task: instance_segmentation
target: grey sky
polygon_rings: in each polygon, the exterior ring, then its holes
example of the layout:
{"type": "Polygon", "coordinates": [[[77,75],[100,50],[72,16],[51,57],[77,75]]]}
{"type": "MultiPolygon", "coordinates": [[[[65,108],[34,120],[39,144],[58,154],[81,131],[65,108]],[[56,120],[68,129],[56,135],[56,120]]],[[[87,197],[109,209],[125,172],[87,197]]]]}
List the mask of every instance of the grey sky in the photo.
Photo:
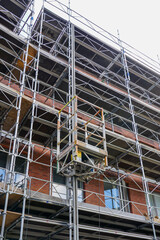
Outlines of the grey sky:
{"type": "MultiPolygon", "coordinates": [[[[96,0],[71,0],[71,8],[76,11],[83,15],[90,20],[94,22],[98,25],[102,27],[111,33],[117,36],[117,29],[119,30],[121,39],[147,55],[157,61],[157,53],[160,58],[160,37],[159,22],[160,0],[96,0]]],[[[68,0],[58,0],[67,5],[68,5],[68,0]]],[[[42,0],[37,0],[37,5],[40,6],[40,1],[42,0]]]]}

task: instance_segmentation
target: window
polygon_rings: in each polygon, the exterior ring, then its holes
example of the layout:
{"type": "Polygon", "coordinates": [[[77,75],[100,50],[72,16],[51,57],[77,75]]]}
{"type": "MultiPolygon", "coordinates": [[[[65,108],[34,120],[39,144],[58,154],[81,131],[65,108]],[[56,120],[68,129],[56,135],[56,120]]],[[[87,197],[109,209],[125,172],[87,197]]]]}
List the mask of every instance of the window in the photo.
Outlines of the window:
{"type": "Polygon", "coordinates": [[[22,157],[18,156],[16,157],[15,168],[15,172],[14,183],[16,187],[23,189],[24,187],[24,175],[26,167],[26,159],[22,157]]]}
{"type": "Polygon", "coordinates": [[[104,183],[104,187],[105,203],[106,207],[113,209],[120,209],[119,189],[118,189],[117,185],[111,183],[105,182],[104,183]]]}
{"type": "Polygon", "coordinates": [[[4,152],[0,152],[0,182],[4,182],[5,175],[5,171],[7,160],[7,153],[4,152]]]}
{"type": "MultiPolygon", "coordinates": [[[[14,176],[14,185],[19,188],[23,189],[24,187],[24,175],[26,167],[26,159],[23,157],[17,156],[15,161],[14,176]]],[[[11,155],[8,160],[7,169],[11,168],[10,167],[11,159],[11,155]]]]}
{"type": "Polygon", "coordinates": [[[78,198],[78,202],[83,202],[83,182],[82,181],[78,181],[78,194],[77,192],[78,198]]]}
{"type": "Polygon", "coordinates": [[[0,168],[6,168],[7,156],[8,154],[4,152],[0,152],[0,168]]]}
{"type": "Polygon", "coordinates": [[[123,181],[122,180],[121,187],[117,184],[112,183],[116,180],[112,179],[110,179],[111,183],[109,182],[104,182],[104,187],[105,203],[106,207],[113,209],[126,211],[129,212],[129,206],[127,190],[125,186],[125,182],[123,181]],[[120,195],[120,191],[121,189],[121,193],[120,195]]]}
{"type": "Polygon", "coordinates": [[[15,172],[21,173],[25,173],[26,163],[26,159],[18,156],[16,158],[15,168],[15,172]]]}
{"type": "MultiPolygon", "coordinates": [[[[57,172],[56,168],[53,168],[53,183],[52,194],[53,196],[61,198],[66,199],[66,177],[59,174],[57,174],[57,172]]],[[[78,181],[78,201],[81,202],[83,201],[83,182],[78,181]]]]}
{"type": "Polygon", "coordinates": [[[53,170],[53,183],[56,183],[64,185],[66,184],[66,178],[63,176],[59,174],[57,174],[57,171],[54,167],[53,170]]]}
{"type": "Polygon", "coordinates": [[[156,193],[152,194],[154,195],[150,195],[150,202],[152,207],[152,211],[153,217],[157,216],[160,217],[160,194],[156,193]]]}
{"type": "Polygon", "coordinates": [[[5,170],[0,168],[0,182],[4,182],[5,172],[5,170]]]}
{"type": "Polygon", "coordinates": [[[66,178],[63,176],[59,174],[57,174],[57,172],[56,168],[53,168],[53,182],[52,193],[54,197],[63,198],[61,199],[66,199],[66,178]]]}

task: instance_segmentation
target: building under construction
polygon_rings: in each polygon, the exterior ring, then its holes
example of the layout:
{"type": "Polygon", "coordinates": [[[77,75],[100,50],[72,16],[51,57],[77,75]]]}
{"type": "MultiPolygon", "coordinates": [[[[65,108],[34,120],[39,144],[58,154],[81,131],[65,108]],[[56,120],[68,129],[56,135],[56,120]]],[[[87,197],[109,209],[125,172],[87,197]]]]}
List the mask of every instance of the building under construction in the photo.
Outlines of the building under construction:
{"type": "Polygon", "coordinates": [[[1,228],[0,240],[43,240],[47,239],[90,240],[114,240],[122,239],[131,240],[135,239],[160,240],[160,71],[158,63],[150,59],[124,42],[77,13],[57,0],[44,0],[39,15],[35,20],[34,0],[0,0],[0,6],[0,98],[0,224],[1,228]]]}

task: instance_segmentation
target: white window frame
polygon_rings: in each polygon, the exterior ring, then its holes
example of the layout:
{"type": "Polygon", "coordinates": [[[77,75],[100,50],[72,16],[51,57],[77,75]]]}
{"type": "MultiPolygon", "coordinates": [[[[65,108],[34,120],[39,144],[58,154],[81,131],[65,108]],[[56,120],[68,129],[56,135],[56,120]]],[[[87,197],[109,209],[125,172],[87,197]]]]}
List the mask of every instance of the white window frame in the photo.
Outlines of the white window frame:
{"type": "Polygon", "coordinates": [[[160,204],[160,193],[155,192],[152,194],[150,194],[150,202],[152,211],[153,217],[157,217],[156,216],[160,218],[160,206],[157,206],[157,204],[156,197],[159,201],[160,204]]]}
{"type": "MultiPolygon", "coordinates": [[[[126,212],[130,212],[129,202],[128,193],[125,181],[123,180],[121,180],[121,186],[118,184],[114,184],[113,182],[113,185],[116,185],[117,186],[118,194],[119,192],[119,196],[117,199],[116,197],[112,199],[115,199],[116,203],[118,200],[120,207],[118,208],[112,208],[110,209],[116,210],[120,210],[126,212]]],[[[107,183],[112,185],[112,180],[114,182],[115,180],[116,179],[112,178],[110,179],[111,183],[109,182],[107,182],[107,183]]],[[[104,197],[105,195],[105,188],[104,190],[104,197]]],[[[104,184],[106,182],[105,180],[104,184]]],[[[108,207],[107,205],[106,207],[108,207]]],[[[109,199],[109,196],[108,197],[109,199]]]]}
{"type": "MultiPolygon", "coordinates": [[[[65,180],[65,184],[59,183],[58,183],[54,180],[53,181],[52,192],[52,196],[59,198],[66,199],[67,197],[67,191],[66,178],[65,180]]],[[[83,189],[79,188],[78,189],[77,193],[78,197],[78,202],[83,202],[83,189]]],[[[54,179],[54,175],[53,178],[54,179]]]]}

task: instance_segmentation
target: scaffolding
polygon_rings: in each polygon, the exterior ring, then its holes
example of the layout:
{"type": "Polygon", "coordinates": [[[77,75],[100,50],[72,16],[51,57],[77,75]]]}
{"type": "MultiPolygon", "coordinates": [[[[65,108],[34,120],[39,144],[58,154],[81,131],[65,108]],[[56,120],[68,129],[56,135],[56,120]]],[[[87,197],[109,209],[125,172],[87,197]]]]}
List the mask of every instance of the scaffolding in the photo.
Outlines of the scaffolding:
{"type": "Polygon", "coordinates": [[[42,7],[37,19],[34,19],[34,0],[8,0],[1,2],[0,13],[1,11],[0,76],[0,211],[1,240],[22,239],[66,239],[73,240],[84,239],[88,240],[93,239],[149,239],[156,240],[160,239],[160,194],[160,180],[159,176],[160,166],[160,105],[159,64],[116,37],[85,18],[67,6],[57,0],[43,0],[42,7]]]}

